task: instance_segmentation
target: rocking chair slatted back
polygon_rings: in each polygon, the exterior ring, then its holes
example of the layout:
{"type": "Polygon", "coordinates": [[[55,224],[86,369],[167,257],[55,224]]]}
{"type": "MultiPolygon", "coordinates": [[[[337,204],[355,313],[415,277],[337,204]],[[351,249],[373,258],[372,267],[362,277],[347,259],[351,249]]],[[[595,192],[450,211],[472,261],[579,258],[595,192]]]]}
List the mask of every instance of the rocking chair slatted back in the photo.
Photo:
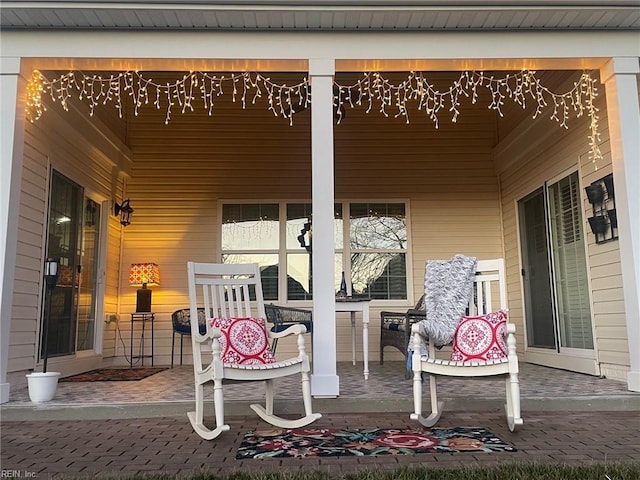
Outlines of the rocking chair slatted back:
{"type": "Polygon", "coordinates": [[[209,312],[210,317],[230,318],[235,317],[248,317],[252,316],[265,318],[264,306],[263,302],[256,302],[254,310],[252,306],[250,285],[254,290],[254,298],[262,299],[262,286],[260,282],[256,282],[256,274],[259,279],[259,271],[256,264],[227,265],[223,264],[199,264],[199,273],[194,283],[195,291],[190,293],[202,302],[206,312],[209,312]],[[200,286],[200,292],[196,291],[200,286]]]}
{"type": "Polygon", "coordinates": [[[474,279],[474,294],[469,303],[469,315],[480,315],[491,312],[498,309],[507,307],[507,300],[506,283],[502,277],[504,268],[502,259],[494,259],[490,260],[478,260],[477,273],[474,279]],[[494,292],[494,287],[497,287],[498,292],[494,292]],[[494,295],[498,295],[497,299],[494,295]]]}

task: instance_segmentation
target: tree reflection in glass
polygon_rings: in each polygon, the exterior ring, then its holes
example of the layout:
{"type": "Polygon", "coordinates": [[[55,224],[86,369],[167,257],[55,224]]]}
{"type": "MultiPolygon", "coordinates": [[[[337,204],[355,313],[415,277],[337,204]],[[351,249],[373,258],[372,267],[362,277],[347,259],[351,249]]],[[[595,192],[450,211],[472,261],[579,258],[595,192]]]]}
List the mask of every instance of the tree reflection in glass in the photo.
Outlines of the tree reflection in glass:
{"type": "Polygon", "coordinates": [[[407,231],[405,205],[401,203],[355,203],[350,205],[350,240],[351,256],[350,274],[353,295],[376,299],[399,299],[406,298],[406,265],[407,231]]]}

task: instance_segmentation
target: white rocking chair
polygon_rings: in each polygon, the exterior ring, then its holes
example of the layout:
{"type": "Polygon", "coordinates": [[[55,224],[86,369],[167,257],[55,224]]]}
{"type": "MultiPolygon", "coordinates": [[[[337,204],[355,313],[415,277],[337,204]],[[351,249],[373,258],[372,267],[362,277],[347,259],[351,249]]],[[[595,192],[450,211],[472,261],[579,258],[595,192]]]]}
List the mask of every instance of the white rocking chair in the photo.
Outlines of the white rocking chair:
{"type": "MultiPolygon", "coordinates": [[[[421,355],[418,324],[412,325],[412,336],[413,354],[412,359],[413,381],[414,411],[409,417],[428,427],[435,425],[441,417],[444,402],[437,400],[436,376],[471,377],[505,376],[506,398],[505,408],[507,421],[510,431],[514,431],[523,424],[520,409],[520,395],[518,375],[518,360],[516,352],[515,325],[507,322],[506,331],[507,358],[493,360],[462,362],[436,358],[436,346],[432,342],[428,342],[428,355],[421,355]],[[422,372],[429,374],[430,383],[431,413],[427,418],[422,415],[422,372]]],[[[499,309],[507,309],[507,300],[504,263],[503,258],[493,260],[478,260],[472,297],[469,303],[469,315],[480,315],[494,311],[495,295],[499,295],[499,309]]]]}
{"type": "Polygon", "coordinates": [[[224,403],[223,384],[224,380],[247,381],[264,381],[266,392],[265,405],[252,404],[251,408],[266,422],[281,428],[298,428],[308,425],[321,417],[320,413],[312,413],[312,404],[309,373],[310,369],[309,359],[306,353],[303,334],[306,330],[303,325],[294,325],[281,332],[265,332],[265,342],[293,334],[297,335],[298,357],[271,363],[258,363],[248,362],[244,364],[222,362],[221,330],[210,325],[209,318],[226,319],[251,318],[266,319],[259,268],[257,264],[217,264],[188,262],[188,281],[191,316],[191,334],[194,362],[195,388],[195,411],[187,414],[196,434],[210,441],[231,428],[224,421],[224,403]],[[273,379],[295,374],[301,375],[304,416],[297,419],[286,419],[274,414],[274,398],[273,379]],[[213,381],[214,395],[215,429],[209,429],[204,424],[204,385],[213,381]],[[204,309],[208,318],[206,335],[200,335],[197,311],[199,307],[204,309]],[[211,355],[211,363],[205,365],[202,358],[211,355]],[[250,291],[255,292],[255,301],[250,301],[250,291]]]}

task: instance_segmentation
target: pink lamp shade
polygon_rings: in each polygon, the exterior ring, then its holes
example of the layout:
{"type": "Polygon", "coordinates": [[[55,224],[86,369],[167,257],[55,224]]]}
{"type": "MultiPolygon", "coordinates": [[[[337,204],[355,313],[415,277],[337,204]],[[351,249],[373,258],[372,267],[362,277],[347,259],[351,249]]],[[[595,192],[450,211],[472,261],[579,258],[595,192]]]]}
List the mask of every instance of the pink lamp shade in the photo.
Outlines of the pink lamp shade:
{"type": "Polygon", "coordinates": [[[129,277],[129,282],[131,286],[139,286],[143,287],[137,290],[136,307],[136,312],[151,312],[151,290],[146,287],[151,286],[156,286],[160,285],[159,270],[158,265],[154,263],[137,263],[131,265],[129,277]]]}

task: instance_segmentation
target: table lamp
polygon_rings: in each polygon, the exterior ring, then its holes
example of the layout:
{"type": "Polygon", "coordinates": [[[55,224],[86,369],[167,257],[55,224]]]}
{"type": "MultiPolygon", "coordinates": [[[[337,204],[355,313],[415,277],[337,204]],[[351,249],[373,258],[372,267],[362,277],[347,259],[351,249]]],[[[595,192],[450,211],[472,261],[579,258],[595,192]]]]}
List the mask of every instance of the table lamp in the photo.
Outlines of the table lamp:
{"type": "Polygon", "coordinates": [[[157,264],[153,263],[137,263],[135,264],[131,264],[129,279],[130,286],[142,286],[137,290],[136,307],[136,312],[151,312],[151,303],[152,291],[147,287],[160,285],[159,280],[159,269],[157,264]]]}

